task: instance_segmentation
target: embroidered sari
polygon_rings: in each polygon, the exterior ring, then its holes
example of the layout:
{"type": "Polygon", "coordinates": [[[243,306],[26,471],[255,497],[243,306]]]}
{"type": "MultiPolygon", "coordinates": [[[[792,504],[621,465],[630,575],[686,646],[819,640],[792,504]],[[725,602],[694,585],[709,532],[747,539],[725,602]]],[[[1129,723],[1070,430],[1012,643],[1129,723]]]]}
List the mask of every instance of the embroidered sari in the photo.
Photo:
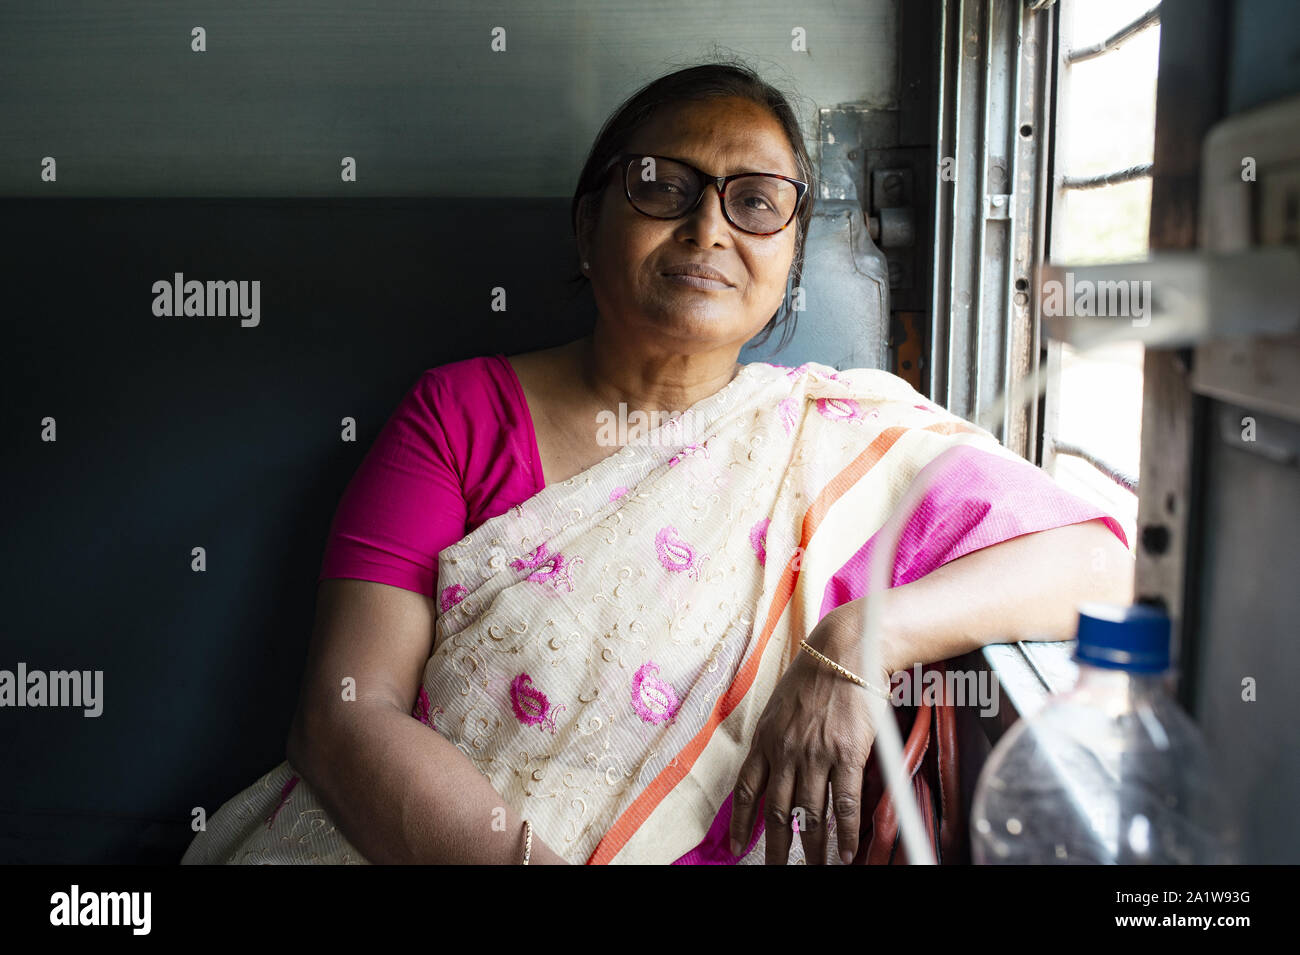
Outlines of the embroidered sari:
{"type": "MultiPolygon", "coordinates": [[[[765,843],[762,822],[741,860],[727,849],[732,788],[767,700],[804,638],[831,609],[863,596],[876,535],[923,471],[928,493],[905,525],[890,580],[898,587],[965,553],[1029,532],[1101,517],[1124,540],[1115,519],[1072,495],[982,430],[924,399],[901,379],[882,371],[751,363],[720,390],[586,470],[488,521],[439,554],[435,638],[412,716],[453,742],[545,843],[572,863],[762,863],[765,843]]],[[[330,819],[287,761],[222,806],[187,851],[183,862],[367,862],[330,819]]],[[[789,861],[803,861],[797,838],[789,861]]]]}

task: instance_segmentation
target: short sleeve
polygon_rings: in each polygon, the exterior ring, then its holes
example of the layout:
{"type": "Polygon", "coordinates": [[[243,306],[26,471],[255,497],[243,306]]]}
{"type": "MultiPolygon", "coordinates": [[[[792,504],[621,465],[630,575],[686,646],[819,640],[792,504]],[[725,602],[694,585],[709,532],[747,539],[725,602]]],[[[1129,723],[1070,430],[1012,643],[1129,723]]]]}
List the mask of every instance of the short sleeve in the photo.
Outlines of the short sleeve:
{"type": "Polygon", "coordinates": [[[921,578],[942,565],[977,550],[1029,533],[1100,519],[1127,548],[1128,542],[1120,523],[1102,509],[1062,488],[1047,472],[1023,459],[993,454],[968,446],[957,446],[942,455],[922,471],[927,491],[903,534],[895,567],[896,586],[921,578]]]}
{"type": "Polygon", "coordinates": [[[433,596],[436,584],[437,560],[440,551],[464,537],[467,510],[457,457],[440,420],[448,401],[438,368],[429,370],[415,383],[386,422],[343,493],[330,528],[318,579],[349,578],[374,581],[433,596]]]}
{"type": "MultiPolygon", "coordinates": [[[[1047,472],[1025,460],[959,444],[947,450],[923,468],[917,478],[924,482],[925,494],[908,519],[898,543],[890,586],[898,587],[924,577],[937,568],[966,554],[1026,534],[1092,520],[1101,520],[1127,548],[1128,542],[1120,523],[1104,510],[1063,489],[1047,472]]],[[[869,592],[867,585],[872,557],[880,535],[874,534],[827,583],[821,614],[869,592]]]]}

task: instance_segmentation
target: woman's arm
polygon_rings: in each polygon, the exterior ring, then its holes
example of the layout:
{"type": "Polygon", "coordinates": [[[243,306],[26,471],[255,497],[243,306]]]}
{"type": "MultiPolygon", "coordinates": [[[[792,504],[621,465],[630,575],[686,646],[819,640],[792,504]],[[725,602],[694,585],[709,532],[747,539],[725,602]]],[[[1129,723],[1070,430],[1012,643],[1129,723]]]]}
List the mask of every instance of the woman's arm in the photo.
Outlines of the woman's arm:
{"type": "MultiPolygon", "coordinates": [[[[320,583],[315,630],[298,707],[287,745],[287,760],[309,785],[345,837],[372,863],[445,863],[520,864],[524,850],[523,822],[463,753],[439,734],[410,716],[425,664],[431,652],[434,615],[433,600],[415,592],[362,580],[328,579],[320,583]],[[343,700],[343,680],[355,679],[356,700],[343,700]]],[[[534,834],[530,864],[565,864],[563,860],[534,834]]]]}
{"type": "MultiPolygon", "coordinates": [[[[866,598],[883,600],[883,643],[879,656],[887,673],[955,657],[992,643],[1019,640],[1068,640],[1076,634],[1077,605],[1087,600],[1129,605],[1134,593],[1134,560],[1117,536],[1099,519],[1026,534],[980,549],[947,563],[914,582],[842,605],[837,611],[858,622],[866,598]]],[[[831,648],[860,662],[857,643],[861,625],[833,628],[831,648]]]]}
{"type": "MultiPolygon", "coordinates": [[[[1126,603],[1132,600],[1133,562],[1125,547],[1102,522],[1092,521],[1023,535],[980,549],[943,565],[917,581],[846,603],[827,614],[807,637],[809,645],[884,690],[892,674],[913,664],[945,660],[993,642],[1021,639],[1066,639],[1073,635],[1077,603],[1090,600],[1126,603]],[[881,601],[883,628],[878,669],[866,669],[861,651],[863,601],[881,601]]],[[[791,811],[796,805],[806,811],[800,822],[801,841],[810,865],[825,862],[827,819],[833,814],[838,824],[837,841],[846,864],[857,852],[863,809],[863,771],[876,735],[865,691],[797,652],[764,709],[733,789],[732,853],[739,855],[752,834],[761,796],[767,829],[766,862],[784,865],[792,842],[791,811]],[[827,803],[827,781],[834,797],[827,803]]]]}

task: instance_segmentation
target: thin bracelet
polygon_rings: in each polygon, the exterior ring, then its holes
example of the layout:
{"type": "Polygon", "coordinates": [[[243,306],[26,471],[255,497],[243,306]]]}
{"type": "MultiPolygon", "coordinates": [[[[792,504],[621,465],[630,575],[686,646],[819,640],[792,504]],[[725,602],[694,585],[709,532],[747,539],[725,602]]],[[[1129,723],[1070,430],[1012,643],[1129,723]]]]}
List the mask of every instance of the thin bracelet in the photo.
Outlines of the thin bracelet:
{"type": "Polygon", "coordinates": [[[805,640],[800,640],[800,648],[810,654],[816,659],[823,664],[849,680],[888,701],[892,698],[889,693],[869,683],[834,661],[825,656],[809,645],[805,640]]]}
{"type": "Polygon", "coordinates": [[[532,839],[532,830],[531,823],[526,819],[524,820],[525,838],[525,847],[522,865],[529,865],[531,853],[532,839]]]}

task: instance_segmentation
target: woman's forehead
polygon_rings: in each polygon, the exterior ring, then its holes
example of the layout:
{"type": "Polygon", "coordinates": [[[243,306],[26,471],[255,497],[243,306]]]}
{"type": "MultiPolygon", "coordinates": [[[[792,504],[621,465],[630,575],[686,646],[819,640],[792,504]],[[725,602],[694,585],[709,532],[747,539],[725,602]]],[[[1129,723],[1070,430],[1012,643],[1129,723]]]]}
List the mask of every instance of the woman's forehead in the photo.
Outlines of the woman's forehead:
{"type": "Polygon", "coordinates": [[[668,156],[685,160],[712,174],[729,175],[744,172],[773,172],[798,177],[798,172],[791,146],[781,125],[772,114],[759,105],[746,100],[719,99],[677,104],[657,112],[630,139],[626,151],[668,156]]]}

